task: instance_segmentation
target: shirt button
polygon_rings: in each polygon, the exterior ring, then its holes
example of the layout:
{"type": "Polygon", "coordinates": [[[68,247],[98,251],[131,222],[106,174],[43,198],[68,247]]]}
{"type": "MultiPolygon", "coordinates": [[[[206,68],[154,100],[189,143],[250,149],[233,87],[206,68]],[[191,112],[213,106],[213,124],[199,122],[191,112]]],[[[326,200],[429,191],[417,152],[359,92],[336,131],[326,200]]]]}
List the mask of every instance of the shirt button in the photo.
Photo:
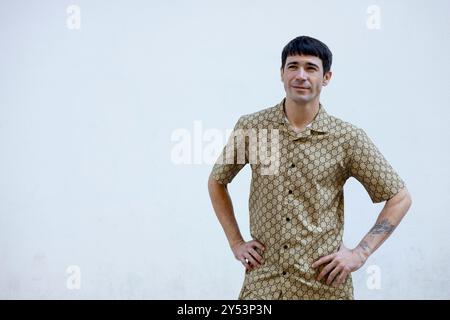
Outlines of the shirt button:
{"type": "Polygon", "coordinates": [[[292,190],[289,190],[288,193],[291,194],[292,194],[292,190]]]}
{"type": "Polygon", "coordinates": [[[293,162],[290,167],[293,168],[295,167],[295,164],[293,162]]]}
{"type": "Polygon", "coordinates": [[[288,217],[286,217],[286,221],[289,222],[290,220],[290,218],[288,217]]]}
{"type": "Polygon", "coordinates": [[[289,247],[286,245],[284,245],[283,248],[286,249],[289,247]]]}
{"type": "Polygon", "coordinates": [[[288,272],[284,271],[283,270],[282,275],[286,275],[287,273],[288,272]]]}

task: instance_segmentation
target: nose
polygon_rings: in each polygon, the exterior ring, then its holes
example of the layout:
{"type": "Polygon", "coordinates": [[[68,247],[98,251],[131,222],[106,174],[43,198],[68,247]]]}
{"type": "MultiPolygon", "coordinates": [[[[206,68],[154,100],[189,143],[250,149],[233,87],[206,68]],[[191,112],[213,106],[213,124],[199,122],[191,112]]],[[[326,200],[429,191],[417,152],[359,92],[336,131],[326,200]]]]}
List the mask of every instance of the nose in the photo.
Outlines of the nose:
{"type": "Polygon", "coordinates": [[[300,67],[297,72],[295,76],[297,78],[306,80],[307,76],[306,77],[306,73],[303,67],[300,67]]]}

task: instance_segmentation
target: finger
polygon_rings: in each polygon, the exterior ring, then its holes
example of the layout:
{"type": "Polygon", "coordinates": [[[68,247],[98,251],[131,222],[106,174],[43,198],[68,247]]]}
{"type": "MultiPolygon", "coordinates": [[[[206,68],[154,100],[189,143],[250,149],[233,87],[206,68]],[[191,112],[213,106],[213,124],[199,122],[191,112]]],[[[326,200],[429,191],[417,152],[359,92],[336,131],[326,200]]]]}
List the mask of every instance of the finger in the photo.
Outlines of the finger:
{"type": "Polygon", "coordinates": [[[248,259],[242,258],[241,261],[243,265],[244,265],[247,270],[251,270],[251,267],[247,260],[248,259]]]}
{"type": "Polygon", "coordinates": [[[341,285],[342,284],[343,284],[348,275],[348,272],[344,271],[346,270],[343,270],[336,280],[335,283],[335,285],[336,287],[341,285]]]}
{"type": "Polygon", "coordinates": [[[250,265],[248,266],[252,267],[251,264],[250,260],[248,258],[248,252],[244,251],[240,253],[238,260],[242,262],[243,262],[244,265],[250,265]]]}
{"type": "Polygon", "coordinates": [[[336,266],[331,272],[328,276],[327,279],[326,283],[329,285],[330,285],[338,274],[342,271],[342,267],[336,266]]]}
{"type": "Polygon", "coordinates": [[[337,265],[337,261],[334,260],[331,262],[323,268],[322,272],[319,275],[317,279],[319,281],[327,274],[337,265]]]}
{"type": "Polygon", "coordinates": [[[336,254],[334,253],[335,254],[328,255],[321,258],[312,264],[312,267],[315,268],[321,265],[330,261],[334,258],[336,254]]]}
{"type": "Polygon", "coordinates": [[[245,253],[245,258],[247,258],[247,259],[251,265],[255,267],[260,266],[260,265],[248,252],[246,255],[245,253]]]}
{"type": "Polygon", "coordinates": [[[258,241],[257,240],[253,240],[251,243],[251,245],[258,248],[263,251],[265,250],[265,246],[258,241]]]}
{"type": "Polygon", "coordinates": [[[261,255],[257,253],[254,249],[250,249],[249,252],[253,257],[254,258],[260,263],[262,264],[263,263],[263,259],[261,255]]]}

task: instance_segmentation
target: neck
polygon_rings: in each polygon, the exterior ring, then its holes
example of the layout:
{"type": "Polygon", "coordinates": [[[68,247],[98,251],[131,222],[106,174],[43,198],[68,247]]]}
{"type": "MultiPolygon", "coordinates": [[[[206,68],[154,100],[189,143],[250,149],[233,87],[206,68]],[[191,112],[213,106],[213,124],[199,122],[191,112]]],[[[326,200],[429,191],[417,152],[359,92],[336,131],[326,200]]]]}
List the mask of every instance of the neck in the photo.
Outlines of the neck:
{"type": "Polygon", "coordinates": [[[313,100],[308,102],[303,103],[295,101],[286,97],[284,110],[288,120],[294,127],[299,128],[304,128],[310,123],[311,123],[314,118],[318,112],[319,108],[319,98],[313,100]]]}

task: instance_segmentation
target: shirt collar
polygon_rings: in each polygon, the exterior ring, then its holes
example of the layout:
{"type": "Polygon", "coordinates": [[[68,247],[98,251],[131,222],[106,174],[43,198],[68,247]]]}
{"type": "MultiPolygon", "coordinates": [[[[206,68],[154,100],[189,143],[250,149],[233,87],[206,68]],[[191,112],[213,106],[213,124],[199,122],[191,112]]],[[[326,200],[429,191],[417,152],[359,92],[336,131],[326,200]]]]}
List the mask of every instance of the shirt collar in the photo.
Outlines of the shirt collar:
{"type": "MultiPolygon", "coordinates": [[[[322,132],[328,132],[330,129],[330,117],[321,103],[319,103],[319,110],[313,120],[307,127],[315,131],[322,132]]],[[[284,112],[284,105],[286,98],[284,98],[276,107],[273,114],[269,119],[273,121],[281,124],[285,124],[286,122],[285,118],[286,116],[284,112]]]]}

